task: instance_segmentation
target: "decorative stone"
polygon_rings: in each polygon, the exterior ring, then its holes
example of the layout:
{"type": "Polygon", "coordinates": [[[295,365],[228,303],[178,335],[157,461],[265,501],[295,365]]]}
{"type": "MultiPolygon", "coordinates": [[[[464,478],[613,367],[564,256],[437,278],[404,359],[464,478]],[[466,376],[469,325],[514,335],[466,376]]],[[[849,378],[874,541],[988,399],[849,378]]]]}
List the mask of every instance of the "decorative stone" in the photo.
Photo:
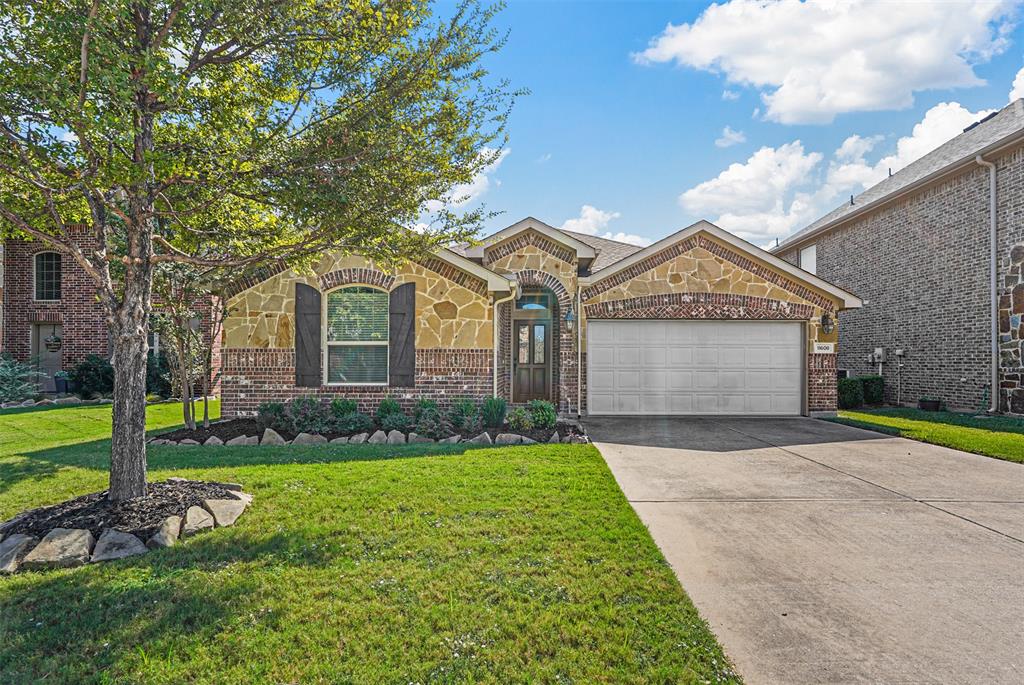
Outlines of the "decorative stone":
{"type": "Polygon", "coordinates": [[[107,561],[146,553],[147,549],[140,539],[129,533],[112,529],[105,529],[101,535],[95,546],[91,560],[92,562],[107,561]]]}
{"type": "Polygon", "coordinates": [[[228,490],[235,492],[240,492],[242,489],[242,485],[238,483],[230,482],[216,482],[215,484],[228,490]]]}
{"type": "MultiPolygon", "coordinates": [[[[23,407],[30,407],[35,406],[35,400],[29,399],[25,400],[21,403],[22,408],[23,407]]],[[[64,399],[73,399],[71,398],[61,398],[64,399]]],[[[76,400],[78,399],[76,398],[72,398],[76,400]]]]}
{"type": "Polygon", "coordinates": [[[102,404],[112,404],[113,400],[110,398],[101,398],[99,403],[102,404]]]}
{"type": "Polygon", "coordinates": [[[3,539],[2,543],[0,543],[0,573],[13,573],[17,570],[23,559],[33,547],[37,541],[35,537],[22,534],[13,534],[3,539]]]}
{"type": "Polygon", "coordinates": [[[155,534],[146,542],[146,546],[152,549],[163,547],[171,547],[177,542],[181,528],[182,521],[182,517],[178,516],[169,516],[163,522],[155,534]]]}
{"type": "Polygon", "coordinates": [[[368,438],[368,433],[360,433],[349,437],[348,444],[361,444],[366,442],[368,438]]]}
{"type": "Polygon", "coordinates": [[[394,429],[388,433],[387,438],[387,443],[392,444],[402,444],[406,443],[406,437],[400,430],[394,429]]]}
{"type": "Polygon", "coordinates": [[[460,440],[462,436],[456,435],[451,436],[437,441],[440,443],[449,444],[457,444],[460,440]]]}
{"type": "Polygon", "coordinates": [[[178,442],[179,445],[198,445],[201,444],[197,441],[193,439],[184,439],[178,442]]]}
{"type": "Polygon", "coordinates": [[[481,432],[483,433],[465,442],[472,444],[485,444],[489,445],[492,444],[492,440],[487,432],[481,432]]]}
{"type": "Polygon", "coordinates": [[[571,442],[571,438],[570,436],[566,436],[561,439],[562,444],[563,443],[569,443],[571,442]]]}
{"type": "MultiPolygon", "coordinates": [[[[230,439],[225,443],[228,447],[229,446],[249,445],[250,436],[241,435],[230,439]]],[[[256,438],[257,443],[258,445],[258,438],[256,438]]]]}
{"type": "Polygon", "coordinates": [[[296,445],[308,445],[327,444],[327,439],[321,435],[316,435],[303,432],[294,438],[291,444],[296,445]]]}
{"type": "MultiPolygon", "coordinates": [[[[64,405],[69,405],[78,404],[82,401],[78,397],[74,396],[66,396],[54,400],[55,404],[64,405]]],[[[29,405],[22,405],[25,406],[30,406],[34,405],[34,401],[28,401],[32,403],[29,405]]]]}
{"type": "Polygon", "coordinates": [[[211,436],[202,444],[205,446],[220,446],[224,445],[224,441],[216,436],[211,436]]]}
{"type": "Polygon", "coordinates": [[[35,403],[35,406],[46,406],[53,405],[55,404],[53,400],[49,399],[42,399],[35,403]]]}
{"type": "Polygon", "coordinates": [[[589,443],[589,439],[585,436],[577,435],[573,435],[570,441],[574,444],[585,444],[589,443]]]}
{"type": "Polygon", "coordinates": [[[263,445],[283,445],[287,443],[280,434],[270,428],[265,428],[260,444],[263,445]]]}
{"type": "Polygon", "coordinates": [[[247,505],[251,504],[253,499],[253,495],[243,492],[240,491],[236,492],[231,493],[238,499],[242,501],[247,505]]]}
{"type": "Polygon", "coordinates": [[[521,436],[521,444],[536,444],[536,440],[530,438],[526,436],[521,436]]]}
{"type": "Polygon", "coordinates": [[[76,529],[54,528],[40,542],[22,561],[22,568],[29,569],[64,568],[85,564],[89,561],[94,542],[94,538],[88,530],[76,529]]]}
{"type": "Polygon", "coordinates": [[[381,430],[376,430],[367,440],[367,442],[373,444],[377,444],[386,443],[389,437],[381,430]]]}
{"type": "Polygon", "coordinates": [[[506,445],[519,444],[522,440],[522,436],[516,434],[502,433],[497,435],[494,440],[494,444],[501,445],[506,445]]]}
{"type": "Polygon", "coordinates": [[[214,520],[213,516],[201,507],[195,506],[191,506],[187,511],[180,532],[181,537],[187,537],[207,529],[212,529],[214,526],[214,520]]]}
{"type": "Polygon", "coordinates": [[[330,440],[330,444],[346,444],[350,441],[348,437],[338,437],[330,440]]]}
{"type": "Polygon", "coordinates": [[[456,319],[458,315],[458,307],[453,302],[447,301],[441,301],[434,304],[433,309],[436,315],[443,320],[447,320],[456,319]]]}
{"type": "Polygon", "coordinates": [[[414,432],[411,432],[408,437],[408,443],[434,443],[434,440],[426,436],[422,436],[414,432]]]}
{"type": "Polygon", "coordinates": [[[246,506],[246,502],[238,499],[204,499],[203,504],[204,508],[212,514],[214,521],[218,527],[230,526],[235,522],[242,513],[246,506]]]}
{"type": "Polygon", "coordinates": [[[560,438],[559,434],[556,430],[552,435],[547,442],[550,443],[558,443],[560,442],[560,438]]]}

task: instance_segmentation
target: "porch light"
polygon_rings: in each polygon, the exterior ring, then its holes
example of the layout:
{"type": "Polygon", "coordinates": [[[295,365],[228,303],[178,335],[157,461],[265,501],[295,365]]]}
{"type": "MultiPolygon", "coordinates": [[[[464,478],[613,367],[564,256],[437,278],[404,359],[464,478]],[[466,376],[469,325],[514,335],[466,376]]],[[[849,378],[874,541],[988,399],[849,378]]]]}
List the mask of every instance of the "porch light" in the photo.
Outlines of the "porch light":
{"type": "Polygon", "coordinates": [[[566,328],[569,332],[573,331],[574,325],[576,319],[571,303],[567,308],[564,318],[566,328]]]}
{"type": "Polygon", "coordinates": [[[825,334],[831,334],[835,327],[835,323],[830,314],[826,313],[821,316],[821,328],[825,334]]]}

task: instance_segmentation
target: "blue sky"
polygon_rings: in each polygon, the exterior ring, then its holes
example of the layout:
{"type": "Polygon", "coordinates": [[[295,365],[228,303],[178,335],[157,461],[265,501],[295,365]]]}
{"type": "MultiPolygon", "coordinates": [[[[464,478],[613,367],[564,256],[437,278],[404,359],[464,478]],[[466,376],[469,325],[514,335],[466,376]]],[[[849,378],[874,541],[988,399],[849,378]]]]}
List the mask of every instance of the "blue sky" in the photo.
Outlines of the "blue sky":
{"type": "Polygon", "coordinates": [[[912,4],[782,2],[778,5],[734,0],[721,5],[657,2],[549,2],[512,0],[498,18],[498,27],[510,31],[507,47],[487,62],[492,72],[532,91],[516,105],[510,120],[508,154],[470,189],[475,201],[505,213],[486,226],[489,233],[530,214],[554,225],[641,242],[655,240],[704,217],[763,246],[798,229],[832,207],[949,138],[989,110],[1005,106],[1024,55],[1024,33],[1018,25],[1019,6],[1011,2],[912,4]]]}

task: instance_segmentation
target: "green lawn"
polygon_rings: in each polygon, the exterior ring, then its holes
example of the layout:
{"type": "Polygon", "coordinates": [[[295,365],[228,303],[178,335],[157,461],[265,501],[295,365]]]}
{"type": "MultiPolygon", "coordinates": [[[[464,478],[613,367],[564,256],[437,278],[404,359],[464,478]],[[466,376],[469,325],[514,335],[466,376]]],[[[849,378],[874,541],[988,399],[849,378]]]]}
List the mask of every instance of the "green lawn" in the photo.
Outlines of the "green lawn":
{"type": "MultiPolygon", "coordinates": [[[[373,446],[296,448],[154,447],[149,458],[152,479],[180,476],[241,482],[256,500],[235,527],[214,531],[142,557],[64,571],[32,572],[0,578],[0,683],[512,683],[664,683],[737,682],[715,639],[696,612],[594,448],[588,445],[545,445],[467,450],[457,445],[373,446]]],[[[105,488],[110,414],[109,406],[0,411],[0,516],[105,488]]],[[[167,428],[180,421],[180,407],[158,404],[148,410],[151,429],[167,428]]]]}
{"type": "Polygon", "coordinates": [[[873,410],[853,411],[840,411],[838,418],[832,419],[837,422],[930,443],[1024,464],[1024,420],[1006,417],[978,418],[971,415],[951,412],[929,412],[908,408],[889,408],[873,410]]]}

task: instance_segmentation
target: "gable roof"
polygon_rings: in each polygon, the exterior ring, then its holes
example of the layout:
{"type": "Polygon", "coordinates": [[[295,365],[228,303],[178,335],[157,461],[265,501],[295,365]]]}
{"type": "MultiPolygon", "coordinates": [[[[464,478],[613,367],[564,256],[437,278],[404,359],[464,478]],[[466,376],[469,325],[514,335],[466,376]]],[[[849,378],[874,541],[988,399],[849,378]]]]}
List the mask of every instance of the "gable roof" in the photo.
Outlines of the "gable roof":
{"type": "Polygon", "coordinates": [[[776,270],[838,299],[844,309],[861,307],[863,303],[860,298],[748,242],[743,240],[705,220],[702,220],[626,257],[588,277],[579,279],[585,286],[593,285],[630,267],[700,232],[704,232],[731,246],[738,251],[752,256],[764,262],[776,270]]]}
{"type": "Polygon", "coordinates": [[[549,225],[533,217],[527,217],[483,239],[478,245],[462,246],[463,255],[469,259],[482,258],[486,249],[528,230],[533,230],[560,244],[574,250],[579,260],[590,260],[596,258],[596,251],[592,246],[578,239],[569,233],[549,225]]]}
{"type": "Polygon", "coordinates": [[[975,157],[995,151],[1024,138],[1024,99],[1017,99],[999,111],[966,129],[962,133],[855,197],[852,203],[847,202],[789,237],[771,250],[776,253],[793,246],[857,216],[872,210],[887,201],[943,176],[976,164],[975,157]]]}
{"type": "Polygon", "coordinates": [[[591,235],[563,229],[563,232],[593,247],[598,254],[590,266],[592,273],[602,269],[642,249],[640,246],[591,235]]]}

